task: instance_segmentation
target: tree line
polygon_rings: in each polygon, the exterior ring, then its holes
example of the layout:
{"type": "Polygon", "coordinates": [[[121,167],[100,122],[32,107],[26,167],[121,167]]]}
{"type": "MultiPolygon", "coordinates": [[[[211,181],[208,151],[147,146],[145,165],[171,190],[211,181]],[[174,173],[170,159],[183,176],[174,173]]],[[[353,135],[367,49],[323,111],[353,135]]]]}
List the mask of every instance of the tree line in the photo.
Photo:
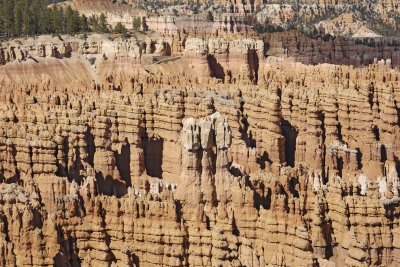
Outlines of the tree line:
{"type": "Polygon", "coordinates": [[[54,6],[48,7],[48,0],[0,0],[0,36],[6,37],[13,36],[29,36],[43,34],[74,34],[84,32],[93,32],[106,33],[111,31],[121,33],[127,33],[126,29],[122,24],[118,24],[113,30],[108,24],[106,15],[94,16],[88,17],[74,10],[69,6],[64,9],[54,6]]]}

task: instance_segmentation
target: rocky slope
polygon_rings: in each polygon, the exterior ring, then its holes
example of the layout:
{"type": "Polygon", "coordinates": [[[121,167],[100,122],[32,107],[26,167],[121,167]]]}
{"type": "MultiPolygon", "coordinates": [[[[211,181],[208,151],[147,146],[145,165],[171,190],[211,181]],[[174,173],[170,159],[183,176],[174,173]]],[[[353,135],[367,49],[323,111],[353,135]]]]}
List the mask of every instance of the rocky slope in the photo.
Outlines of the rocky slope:
{"type": "Polygon", "coordinates": [[[66,0],[54,5],[60,8],[65,8],[69,6],[83,14],[88,17],[95,16],[99,16],[102,14],[106,15],[108,24],[112,27],[115,27],[117,23],[121,23],[123,25],[128,29],[133,29],[133,20],[136,18],[145,16],[146,12],[142,10],[137,9],[128,4],[132,4],[132,1],[100,0],[66,0]]]}
{"type": "MultiPolygon", "coordinates": [[[[283,1],[271,0],[266,1],[256,0],[249,1],[223,0],[214,1],[206,0],[193,1],[189,0],[174,1],[170,0],[155,1],[151,0],[130,0],[126,1],[106,0],[70,0],[56,4],[62,7],[69,6],[88,16],[98,16],[103,12],[108,18],[109,24],[113,27],[119,22],[129,29],[134,29],[133,21],[140,18],[149,21],[149,30],[165,29],[169,31],[176,27],[181,28],[182,24],[197,31],[203,31],[225,23],[224,27],[229,29],[231,24],[237,24],[242,28],[254,26],[259,32],[270,32],[295,29],[305,33],[318,35],[331,34],[337,36],[354,37],[398,36],[398,26],[400,19],[399,4],[397,0],[385,1],[381,0],[377,1],[357,0],[347,1],[317,0],[302,0],[298,1],[290,0],[283,1]]],[[[235,29],[237,25],[232,25],[235,29]]]]}
{"type": "MultiPolygon", "coordinates": [[[[0,246],[0,266],[325,266],[396,266],[400,264],[399,198],[400,139],[400,73],[386,61],[362,67],[322,64],[313,66],[302,64],[326,62],[322,60],[307,62],[312,45],[324,53],[324,43],[297,46],[291,33],[281,37],[272,36],[265,39],[215,36],[205,39],[186,36],[156,35],[136,36],[126,40],[96,36],[58,40],[48,37],[3,43],[0,52],[0,246]],[[284,41],[292,46],[277,44],[284,41]]],[[[364,53],[372,56],[374,49],[395,55],[396,51],[378,46],[364,53]]],[[[346,62],[338,56],[331,61],[346,62]]],[[[359,65],[371,63],[363,60],[359,65]]]]}
{"type": "Polygon", "coordinates": [[[279,33],[265,34],[264,38],[266,49],[266,55],[271,56],[282,57],[290,60],[297,61],[307,64],[315,64],[326,63],[352,65],[357,67],[364,66],[382,61],[394,67],[399,67],[399,54],[397,48],[399,41],[398,37],[361,38],[346,39],[342,38],[324,38],[312,39],[296,31],[279,33]]]}

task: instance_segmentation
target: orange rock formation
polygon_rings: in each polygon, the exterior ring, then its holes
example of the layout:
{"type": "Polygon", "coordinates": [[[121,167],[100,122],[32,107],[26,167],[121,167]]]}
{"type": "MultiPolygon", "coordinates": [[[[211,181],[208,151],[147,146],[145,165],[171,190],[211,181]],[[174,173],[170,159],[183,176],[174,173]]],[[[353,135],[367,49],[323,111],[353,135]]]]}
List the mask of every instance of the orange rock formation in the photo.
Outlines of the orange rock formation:
{"type": "Polygon", "coordinates": [[[146,39],[110,40],[106,38],[57,42],[3,45],[0,54],[0,187],[0,266],[7,266],[302,266],[396,266],[400,264],[399,198],[400,118],[400,73],[385,62],[357,68],[351,66],[323,64],[312,66],[287,60],[285,56],[265,57],[264,51],[270,52],[279,38],[269,40],[272,46],[262,40],[215,37],[205,39],[188,37],[176,43],[167,37],[150,37],[146,39]]]}

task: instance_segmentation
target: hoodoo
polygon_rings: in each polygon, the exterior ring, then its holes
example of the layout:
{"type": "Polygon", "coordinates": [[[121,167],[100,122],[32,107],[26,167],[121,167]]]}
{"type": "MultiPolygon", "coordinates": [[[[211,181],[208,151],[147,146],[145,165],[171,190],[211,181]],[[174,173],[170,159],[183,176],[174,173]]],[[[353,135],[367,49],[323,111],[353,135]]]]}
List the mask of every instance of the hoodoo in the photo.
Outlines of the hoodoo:
{"type": "Polygon", "coordinates": [[[0,0],[0,266],[249,266],[324,266],[328,267],[400,266],[400,99],[399,4],[395,1],[123,1],[44,1],[0,0]]]}

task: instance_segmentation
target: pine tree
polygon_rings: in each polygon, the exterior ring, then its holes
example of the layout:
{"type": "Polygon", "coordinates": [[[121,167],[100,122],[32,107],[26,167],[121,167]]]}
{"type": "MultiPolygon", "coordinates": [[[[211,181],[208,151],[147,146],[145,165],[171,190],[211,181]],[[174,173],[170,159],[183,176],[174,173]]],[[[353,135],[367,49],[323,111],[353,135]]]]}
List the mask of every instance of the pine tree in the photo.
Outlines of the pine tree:
{"type": "Polygon", "coordinates": [[[0,11],[0,19],[2,27],[2,30],[7,36],[13,34],[14,18],[13,16],[14,4],[13,0],[4,0],[1,2],[0,11]]]}
{"type": "Polygon", "coordinates": [[[107,20],[106,14],[102,13],[99,18],[99,32],[106,33],[110,32],[109,31],[107,20]]]}
{"type": "Polygon", "coordinates": [[[54,7],[51,12],[52,29],[52,33],[64,33],[64,26],[63,28],[64,22],[64,13],[63,9],[59,9],[55,7],[54,7]]]}
{"type": "Polygon", "coordinates": [[[22,34],[25,35],[32,35],[32,34],[34,31],[34,23],[33,14],[30,7],[31,5],[31,1],[29,0],[23,0],[22,3],[22,34]]]}
{"type": "Polygon", "coordinates": [[[44,31],[40,26],[40,21],[43,16],[44,9],[46,9],[45,3],[46,5],[46,3],[41,0],[31,0],[30,3],[29,10],[31,22],[30,29],[30,33],[28,34],[39,34],[44,32],[44,31]]]}
{"type": "Polygon", "coordinates": [[[133,28],[136,30],[140,30],[141,24],[141,19],[142,18],[138,17],[134,19],[133,22],[133,28]]]}
{"type": "Polygon", "coordinates": [[[81,17],[81,31],[84,32],[88,32],[90,31],[88,17],[83,14],[81,17]]]}
{"type": "Polygon", "coordinates": [[[39,18],[39,23],[40,33],[52,33],[53,31],[53,27],[51,15],[52,14],[50,10],[44,10],[46,11],[42,11],[42,13],[39,18]]]}
{"type": "Polygon", "coordinates": [[[89,18],[89,26],[91,30],[92,31],[94,32],[98,32],[99,30],[98,20],[97,16],[93,15],[89,18]]]}
{"type": "Polygon", "coordinates": [[[38,17],[37,21],[38,25],[38,33],[47,33],[51,32],[51,18],[50,16],[51,12],[49,8],[47,8],[47,1],[45,0],[38,0],[38,17]]]}
{"type": "Polygon", "coordinates": [[[126,27],[120,22],[118,22],[114,28],[114,33],[116,33],[123,34],[123,35],[127,34],[128,31],[126,27]]]}
{"type": "MultiPolygon", "coordinates": [[[[60,34],[65,33],[74,34],[80,32],[96,31],[99,32],[109,32],[109,26],[107,23],[107,18],[103,13],[100,17],[92,16],[89,18],[84,15],[80,16],[79,12],[75,11],[70,7],[64,9],[54,6],[51,8],[48,7],[49,0],[0,0],[0,36],[15,36],[51,33],[56,33],[60,34]]],[[[125,31],[122,27],[117,31],[125,31]]]]}
{"type": "Polygon", "coordinates": [[[75,33],[76,31],[76,24],[74,12],[70,6],[69,5],[65,11],[65,17],[66,33],[71,34],[75,33]]]}
{"type": "Polygon", "coordinates": [[[22,33],[22,14],[23,10],[22,1],[16,1],[13,12],[14,23],[13,24],[13,34],[17,36],[20,36],[22,33]]]}

